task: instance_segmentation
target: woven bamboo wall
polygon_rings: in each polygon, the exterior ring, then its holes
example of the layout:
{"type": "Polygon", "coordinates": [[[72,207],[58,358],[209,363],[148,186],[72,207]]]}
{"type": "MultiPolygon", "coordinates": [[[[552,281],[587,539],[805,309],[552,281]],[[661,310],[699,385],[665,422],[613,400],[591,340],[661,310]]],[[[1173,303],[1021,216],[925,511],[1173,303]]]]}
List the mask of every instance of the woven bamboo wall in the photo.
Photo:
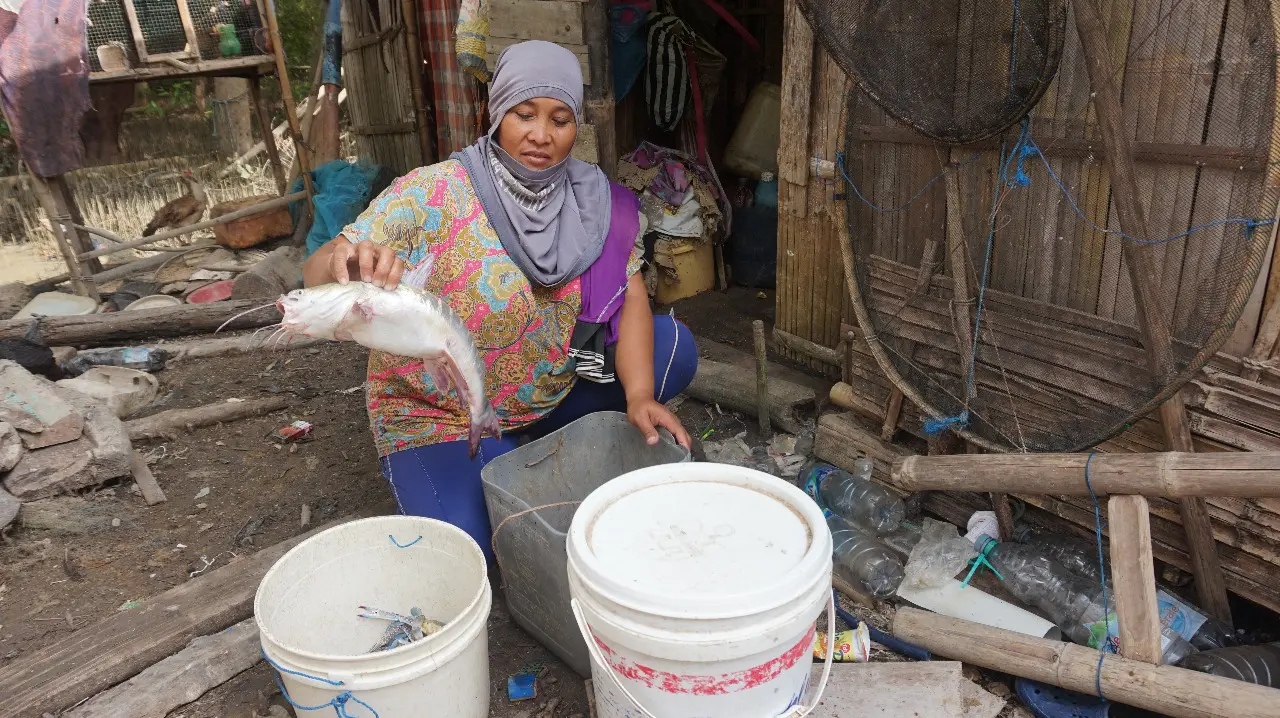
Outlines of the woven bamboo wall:
{"type": "MultiPolygon", "coordinates": [[[[793,0],[787,0],[781,145],[779,151],[780,173],[777,327],[828,348],[838,345],[841,321],[850,322],[833,223],[845,221],[844,201],[835,198],[845,187],[810,176],[810,159],[834,160],[842,144],[839,127],[849,80],[814,42],[813,34],[793,0]]],[[[1144,122],[1182,128],[1181,134],[1164,138],[1179,158],[1144,162],[1138,169],[1143,193],[1158,185],[1165,191],[1147,197],[1153,232],[1173,234],[1179,226],[1206,221],[1207,193],[1196,194],[1200,186],[1231,194],[1248,179],[1214,183],[1214,174],[1224,175],[1226,157],[1196,158],[1191,152],[1231,146],[1238,132],[1234,120],[1214,115],[1214,104],[1233,106],[1225,96],[1238,89],[1225,82],[1211,102],[1208,86],[1193,98],[1171,98],[1160,83],[1159,62],[1195,68],[1212,64],[1228,1],[1215,0],[1195,5],[1204,20],[1188,38],[1158,35],[1155,41],[1132,40],[1123,82],[1126,100],[1138,106],[1135,136],[1143,140],[1144,122]],[[1183,117],[1171,118],[1170,102],[1183,117]]],[[[1031,187],[1025,200],[1019,198],[1010,232],[1024,235],[1019,241],[1000,240],[992,265],[991,288],[1092,313],[1130,325],[1136,324],[1132,289],[1120,258],[1120,240],[1072,228],[1072,236],[1059,236],[1059,208],[1049,210],[1051,186],[1031,187]]],[[[876,141],[872,159],[892,198],[900,201],[930,178],[912,176],[907,159],[937,150],[876,112],[849,119],[867,127],[876,141]]],[[[1078,203],[1094,222],[1105,227],[1113,217],[1106,171],[1094,156],[1056,156],[1046,149],[1057,172],[1076,191],[1078,203]]],[[[940,236],[945,204],[939,182],[921,201],[936,208],[936,226],[903,226],[894,216],[881,216],[855,230],[873,233],[889,258],[904,262],[930,232],[940,236]]],[[[1033,115],[1053,119],[1056,108],[1087,98],[1088,86],[1072,24],[1060,72],[1033,115]]],[[[1257,332],[1269,276],[1272,285],[1266,298],[1280,292],[1280,272],[1269,271],[1273,260],[1269,254],[1254,292],[1223,352],[1236,355],[1247,353],[1257,332]]],[[[1135,2],[1102,0],[1113,47],[1127,48],[1125,37],[1140,36],[1151,28],[1132,28],[1135,2]]],[[[1201,256],[1175,243],[1161,260],[1166,272],[1177,272],[1188,283],[1215,269],[1201,256]]],[[[984,153],[976,173],[995,165],[994,153],[984,153]]],[[[1190,311],[1184,306],[1169,306],[1171,320],[1190,311]]],[[[1240,164],[1265,163],[1266,158],[1240,157],[1240,164]]],[[[1270,216],[1273,210],[1259,207],[1259,216],[1270,216]]]]}

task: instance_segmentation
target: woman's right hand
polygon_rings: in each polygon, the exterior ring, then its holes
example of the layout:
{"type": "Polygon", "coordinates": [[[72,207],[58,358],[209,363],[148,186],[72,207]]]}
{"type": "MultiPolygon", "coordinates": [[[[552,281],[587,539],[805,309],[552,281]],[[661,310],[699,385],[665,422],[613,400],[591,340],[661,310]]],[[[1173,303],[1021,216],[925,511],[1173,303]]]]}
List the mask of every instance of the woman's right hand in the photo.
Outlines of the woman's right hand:
{"type": "Polygon", "coordinates": [[[400,282],[405,266],[392,248],[367,241],[353,244],[344,236],[339,236],[332,241],[333,248],[330,254],[328,266],[334,281],[344,285],[353,277],[386,289],[395,289],[400,282]]]}

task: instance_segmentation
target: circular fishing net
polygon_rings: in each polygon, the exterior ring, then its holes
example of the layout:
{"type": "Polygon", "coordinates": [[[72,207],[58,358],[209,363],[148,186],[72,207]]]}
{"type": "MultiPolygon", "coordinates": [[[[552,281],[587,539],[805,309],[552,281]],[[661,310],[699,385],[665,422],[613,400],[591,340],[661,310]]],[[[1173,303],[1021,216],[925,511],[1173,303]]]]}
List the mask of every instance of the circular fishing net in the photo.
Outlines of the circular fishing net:
{"type": "Polygon", "coordinates": [[[928,138],[956,145],[991,137],[1021,119],[1042,96],[1056,72],[1062,50],[1066,20],[1066,0],[979,1],[975,0],[801,0],[801,7],[825,48],[865,94],[874,99],[893,117],[928,138]]]}
{"type": "Polygon", "coordinates": [[[906,396],[900,425],[928,434],[950,429],[991,450],[1065,452],[1095,445],[1134,427],[1122,440],[1162,447],[1160,427],[1144,417],[1197,373],[1231,336],[1246,304],[1255,295],[1239,344],[1249,347],[1262,296],[1254,288],[1269,245],[1276,204],[1276,47],[1270,3],[1263,0],[1093,2],[1102,14],[1097,56],[1121,101],[1123,126],[1133,144],[1136,201],[1145,215],[1146,228],[1121,227],[1094,92],[1073,8],[1060,27],[1054,4],[994,0],[986,3],[806,1],[816,35],[854,79],[843,118],[843,151],[836,156],[836,183],[846,199],[853,300],[863,341],[855,343],[855,361],[872,366],[855,389],[882,403],[896,385],[906,396]],[[1168,329],[1163,362],[1151,361],[1132,272],[1145,266],[1151,279],[1151,325],[1168,329]],[[933,112],[976,88],[987,96],[960,113],[933,112]],[[1060,42],[1058,70],[1042,97],[1034,79],[1052,66],[1060,42]],[[1024,80],[1021,58],[1010,82],[1011,54],[1037,57],[1024,80]],[[996,134],[960,147],[953,143],[1007,126],[996,134]],[[1001,100],[990,84],[1021,88],[1001,100]],[[976,28],[973,42],[955,28],[976,28]],[[1002,34],[987,25],[1004,22],[1002,34]]]}

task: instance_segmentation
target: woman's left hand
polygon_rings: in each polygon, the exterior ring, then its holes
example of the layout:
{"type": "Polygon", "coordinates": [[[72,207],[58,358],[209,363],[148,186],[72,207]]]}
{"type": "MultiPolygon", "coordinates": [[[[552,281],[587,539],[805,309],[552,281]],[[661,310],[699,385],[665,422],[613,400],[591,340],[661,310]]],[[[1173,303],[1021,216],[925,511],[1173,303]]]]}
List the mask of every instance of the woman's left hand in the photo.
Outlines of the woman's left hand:
{"type": "Polygon", "coordinates": [[[647,444],[653,446],[658,444],[659,438],[657,427],[666,428],[679,444],[687,449],[691,448],[691,438],[678,418],[661,403],[652,398],[628,401],[627,408],[628,420],[645,435],[647,444]]]}

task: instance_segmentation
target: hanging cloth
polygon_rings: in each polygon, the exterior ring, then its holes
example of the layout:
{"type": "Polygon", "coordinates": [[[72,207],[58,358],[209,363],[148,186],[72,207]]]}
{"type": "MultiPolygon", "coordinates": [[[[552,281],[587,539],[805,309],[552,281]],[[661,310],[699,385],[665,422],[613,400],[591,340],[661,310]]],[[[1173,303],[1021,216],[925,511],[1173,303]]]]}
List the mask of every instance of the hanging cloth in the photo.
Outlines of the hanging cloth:
{"type": "Polygon", "coordinates": [[[648,36],[648,58],[645,81],[646,100],[652,120],[659,130],[670,132],[678,126],[690,96],[689,78],[685,48],[693,33],[684,22],[674,15],[655,13],[650,16],[648,36]]]}

